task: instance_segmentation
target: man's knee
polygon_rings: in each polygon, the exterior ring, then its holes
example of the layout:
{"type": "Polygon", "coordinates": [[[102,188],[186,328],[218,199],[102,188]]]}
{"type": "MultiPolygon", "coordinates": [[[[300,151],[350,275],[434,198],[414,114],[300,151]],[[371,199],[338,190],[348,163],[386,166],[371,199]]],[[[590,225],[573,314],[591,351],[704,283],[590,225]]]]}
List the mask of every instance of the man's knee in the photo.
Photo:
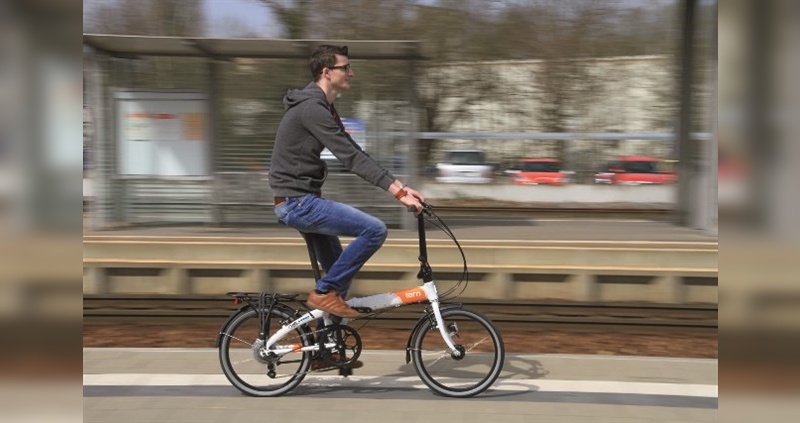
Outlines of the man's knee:
{"type": "Polygon", "coordinates": [[[376,219],[372,224],[368,227],[367,234],[372,241],[381,245],[382,245],[388,235],[388,228],[384,222],[376,219]]]}

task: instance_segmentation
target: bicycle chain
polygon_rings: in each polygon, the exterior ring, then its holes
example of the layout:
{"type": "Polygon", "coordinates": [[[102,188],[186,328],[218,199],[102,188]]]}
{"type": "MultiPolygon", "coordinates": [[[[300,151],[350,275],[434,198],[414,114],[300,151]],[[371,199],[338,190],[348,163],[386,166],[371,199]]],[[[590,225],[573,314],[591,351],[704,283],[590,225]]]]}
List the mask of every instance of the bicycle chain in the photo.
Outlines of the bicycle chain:
{"type": "MultiPolygon", "coordinates": [[[[310,373],[318,373],[341,368],[340,366],[332,365],[328,367],[321,368],[314,370],[308,370],[304,372],[296,373],[298,375],[306,375],[310,373]]],[[[328,328],[320,328],[322,329],[317,329],[309,333],[314,335],[315,339],[318,337],[319,333],[324,331],[328,328]]],[[[301,338],[299,336],[295,336],[290,338],[283,338],[286,340],[290,341],[301,338]]],[[[312,354],[312,363],[314,359],[312,354]]],[[[318,352],[321,353],[321,351],[318,352]]]]}

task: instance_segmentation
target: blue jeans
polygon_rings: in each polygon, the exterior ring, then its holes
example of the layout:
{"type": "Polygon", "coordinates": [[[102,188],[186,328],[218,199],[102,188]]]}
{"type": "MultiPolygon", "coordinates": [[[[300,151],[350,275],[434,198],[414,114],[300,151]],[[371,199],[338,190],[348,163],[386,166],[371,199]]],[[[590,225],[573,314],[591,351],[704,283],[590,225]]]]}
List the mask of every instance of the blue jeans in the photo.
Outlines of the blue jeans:
{"type": "Polygon", "coordinates": [[[288,197],[285,202],[273,209],[280,222],[309,235],[318,259],[326,274],[317,282],[316,289],[322,291],[335,290],[345,297],[353,278],[370,257],[382,246],[388,234],[388,230],[384,222],[377,218],[348,205],[325,199],[311,194],[297,197],[288,197]],[[338,236],[356,237],[353,241],[343,250],[338,236]]]}

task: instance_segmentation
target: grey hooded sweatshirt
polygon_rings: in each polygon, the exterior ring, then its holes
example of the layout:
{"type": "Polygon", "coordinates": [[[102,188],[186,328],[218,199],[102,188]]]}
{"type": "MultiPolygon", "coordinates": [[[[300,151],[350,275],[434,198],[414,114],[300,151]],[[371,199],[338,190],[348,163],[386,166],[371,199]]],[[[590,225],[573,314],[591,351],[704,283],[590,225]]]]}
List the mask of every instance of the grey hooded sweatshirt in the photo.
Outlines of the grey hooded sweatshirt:
{"type": "Polygon", "coordinates": [[[278,128],[269,170],[269,183],[275,195],[288,197],[309,194],[320,195],[322,186],[327,175],[327,166],[320,156],[324,148],[328,148],[347,169],[374,185],[386,190],[396,178],[390,172],[382,167],[356,144],[345,130],[332,105],[328,105],[324,91],[312,82],[301,90],[290,90],[284,98],[285,113],[278,128]]]}

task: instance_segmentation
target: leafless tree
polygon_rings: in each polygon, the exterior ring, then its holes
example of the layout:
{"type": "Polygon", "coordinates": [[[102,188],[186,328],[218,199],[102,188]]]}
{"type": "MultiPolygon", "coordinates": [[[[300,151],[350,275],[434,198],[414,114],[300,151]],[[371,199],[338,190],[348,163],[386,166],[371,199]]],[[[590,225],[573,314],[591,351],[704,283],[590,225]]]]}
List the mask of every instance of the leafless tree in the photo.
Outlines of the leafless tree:
{"type": "MultiPolygon", "coordinates": [[[[421,110],[420,129],[426,131],[448,131],[453,124],[470,116],[474,105],[487,101],[504,102],[508,107],[506,113],[530,114],[541,124],[539,130],[550,132],[580,131],[580,119],[604,92],[591,58],[610,56],[665,53],[673,43],[665,39],[672,21],[662,14],[672,6],[665,3],[642,6],[597,0],[540,0],[499,2],[490,0],[441,0],[422,4],[409,0],[355,0],[336,2],[320,0],[293,1],[285,0],[254,0],[268,6],[281,19],[289,34],[335,39],[411,39],[420,40],[429,59],[419,66],[414,79],[417,100],[421,110]],[[537,90],[539,108],[514,110],[507,99],[513,94],[513,87],[503,87],[484,61],[509,59],[539,59],[541,64],[530,75],[531,85],[537,90]],[[451,64],[465,63],[461,72],[451,72],[451,64]]],[[[408,80],[408,66],[381,67],[376,78],[362,70],[358,78],[366,85],[408,80]]],[[[430,157],[435,141],[421,144],[420,158],[423,163],[430,157]]],[[[565,156],[564,143],[556,143],[556,155],[565,156]]]]}
{"type": "MultiPolygon", "coordinates": [[[[491,96],[496,84],[487,69],[476,69],[472,55],[475,49],[469,36],[475,33],[475,2],[445,0],[434,6],[423,6],[411,1],[379,0],[354,0],[347,2],[257,0],[268,7],[281,21],[288,35],[294,37],[302,35],[333,39],[419,39],[429,60],[419,63],[414,70],[403,64],[382,65],[379,71],[359,73],[359,78],[364,86],[385,86],[388,81],[413,81],[416,99],[421,109],[421,131],[447,131],[452,124],[468,115],[470,107],[491,96]],[[443,72],[443,65],[455,61],[470,62],[469,72],[443,72]],[[461,99],[455,104],[444,105],[454,95],[461,99]],[[314,28],[313,34],[306,25],[314,28]],[[415,71],[416,75],[409,75],[410,71],[415,71]]],[[[419,150],[421,163],[427,163],[435,142],[424,141],[419,150]]],[[[402,86],[396,92],[403,96],[402,86]]]]}
{"type": "Polygon", "coordinates": [[[301,39],[309,37],[308,24],[314,4],[314,0],[254,0],[266,6],[272,11],[283,26],[283,32],[285,37],[289,39],[301,39]]]}
{"type": "Polygon", "coordinates": [[[202,9],[203,0],[139,0],[135,1],[101,2],[91,2],[86,5],[91,7],[84,25],[87,32],[111,34],[146,35],[161,36],[201,36],[205,31],[205,16],[202,9]]]}
{"type": "MultiPolygon", "coordinates": [[[[136,0],[138,1],[87,2],[86,18],[84,22],[84,30],[93,33],[157,36],[202,36],[205,32],[205,15],[202,8],[203,0],[136,0]]],[[[114,83],[130,87],[138,86],[168,88],[196,86],[203,79],[195,63],[189,63],[187,59],[164,57],[145,57],[116,63],[123,70],[110,74],[114,83]]]]}

